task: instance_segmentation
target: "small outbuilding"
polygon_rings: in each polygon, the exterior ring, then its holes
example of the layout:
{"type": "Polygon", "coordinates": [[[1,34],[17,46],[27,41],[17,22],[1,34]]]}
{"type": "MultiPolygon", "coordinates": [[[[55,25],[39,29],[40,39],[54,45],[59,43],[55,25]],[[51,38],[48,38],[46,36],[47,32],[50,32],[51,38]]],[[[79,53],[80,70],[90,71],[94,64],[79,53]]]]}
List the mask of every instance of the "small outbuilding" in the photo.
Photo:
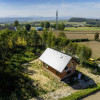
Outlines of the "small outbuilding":
{"type": "Polygon", "coordinates": [[[70,56],[55,50],[51,49],[52,48],[47,48],[44,52],[40,57],[39,59],[42,61],[42,67],[50,72],[51,72],[61,80],[75,73],[76,67],[76,61],[70,56]]]}
{"type": "Polygon", "coordinates": [[[38,31],[42,31],[44,29],[41,27],[36,27],[37,32],[38,31]]]}

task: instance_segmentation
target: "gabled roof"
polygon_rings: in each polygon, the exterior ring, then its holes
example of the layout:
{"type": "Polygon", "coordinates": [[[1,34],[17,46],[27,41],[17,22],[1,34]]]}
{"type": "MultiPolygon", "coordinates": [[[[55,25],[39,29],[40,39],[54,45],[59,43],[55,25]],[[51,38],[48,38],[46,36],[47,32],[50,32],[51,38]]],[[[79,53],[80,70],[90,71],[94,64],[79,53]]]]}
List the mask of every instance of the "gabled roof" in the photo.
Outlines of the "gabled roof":
{"type": "Polygon", "coordinates": [[[39,59],[43,62],[50,66],[56,70],[61,73],[67,65],[71,59],[72,57],[57,51],[50,48],[47,48],[42,55],[41,55],[39,59]]]}

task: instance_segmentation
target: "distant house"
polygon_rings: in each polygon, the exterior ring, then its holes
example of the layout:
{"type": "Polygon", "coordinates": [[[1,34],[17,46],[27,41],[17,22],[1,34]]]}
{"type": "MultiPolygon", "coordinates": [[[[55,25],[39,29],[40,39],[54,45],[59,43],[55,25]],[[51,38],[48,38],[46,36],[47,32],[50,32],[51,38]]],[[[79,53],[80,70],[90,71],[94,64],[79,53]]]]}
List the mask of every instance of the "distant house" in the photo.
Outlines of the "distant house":
{"type": "Polygon", "coordinates": [[[52,27],[52,31],[55,31],[57,29],[53,28],[52,27]]]}
{"type": "Polygon", "coordinates": [[[48,70],[54,74],[55,75],[61,80],[73,74],[74,72],[75,74],[76,66],[76,61],[70,56],[57,51],[50,48],[47,48],[44,52],[40,57],[39,59],[42,61],[42,65],[44,69],[48,70]]]}
{"type": "Polygon", "coordinates": [[[12,26],[9,27],[4,26],[6,27],[0,27],[0,30],[6,29],[9,28],[8,29],[13,31],[17,31],[17,28],[12,26]]]}
{"type": "Polygon", "coordinates": [[[42,31],[44,29],[41,27],[36,27],[37,32],[38,31],[42,31]]]}

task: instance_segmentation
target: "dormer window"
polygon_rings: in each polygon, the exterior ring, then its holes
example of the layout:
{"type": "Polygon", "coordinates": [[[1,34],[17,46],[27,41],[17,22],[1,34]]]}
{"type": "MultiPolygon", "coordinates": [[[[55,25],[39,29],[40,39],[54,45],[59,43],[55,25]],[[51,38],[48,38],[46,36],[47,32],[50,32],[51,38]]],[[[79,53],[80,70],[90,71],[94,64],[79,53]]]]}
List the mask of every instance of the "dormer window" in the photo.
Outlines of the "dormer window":
{"type": "Polygon", "coordinates": [[[71,68],[75,67],[74,66],[74,62],[71,62],[71,68]]]}

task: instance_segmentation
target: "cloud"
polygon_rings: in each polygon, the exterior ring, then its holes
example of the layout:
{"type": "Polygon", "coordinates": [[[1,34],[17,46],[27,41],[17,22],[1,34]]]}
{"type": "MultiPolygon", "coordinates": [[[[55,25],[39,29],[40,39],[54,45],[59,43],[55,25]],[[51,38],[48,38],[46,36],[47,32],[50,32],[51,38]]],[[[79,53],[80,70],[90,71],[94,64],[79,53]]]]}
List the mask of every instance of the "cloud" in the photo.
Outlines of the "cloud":
{"type": "Polygon", "coordinates": [[[100,13],[99,15],[98,11],[99,13],[100,3],[92,2],[85,2],[71,3],[67,3],[61,2],[63,3],[56,4],[52,4],[48,3],[44,4],[36,4],[20,5],[21,6],[17,5],[16,6],[14,5],[10,5],[2,3],[2,5],[0,2],[0,17],[6,17],[10,16],[8,17],[17,16],[25,17],[30,16],[43,16],[48,17],[55,16],[55,13],[58,8],[59,12],[59,16],[64,16],[68,17],[66,16],[81,17],[91,17],[98,18],[100,17],[100,13]]]}

